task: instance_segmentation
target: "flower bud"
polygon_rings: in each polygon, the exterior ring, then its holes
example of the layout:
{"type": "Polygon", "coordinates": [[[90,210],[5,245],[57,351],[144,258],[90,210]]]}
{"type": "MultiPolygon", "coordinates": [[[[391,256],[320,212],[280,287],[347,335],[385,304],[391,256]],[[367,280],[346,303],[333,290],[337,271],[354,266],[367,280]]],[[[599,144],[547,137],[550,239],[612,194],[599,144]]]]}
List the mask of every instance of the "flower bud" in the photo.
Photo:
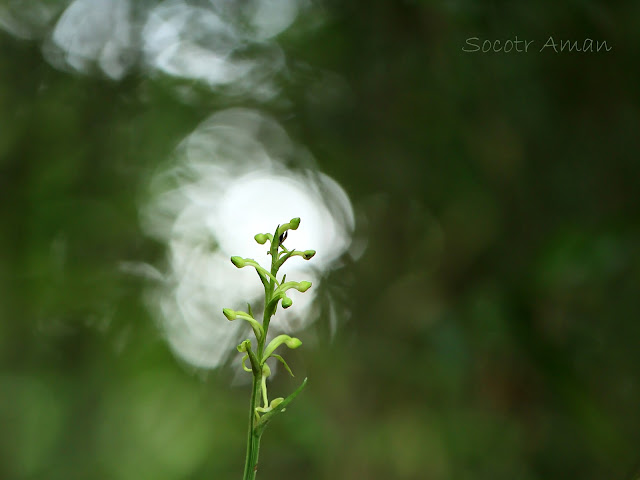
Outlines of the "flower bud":
{"type": "Polygon", "coordinates": [[[288,227],[292,230],[296,230],[299,226],[300,222],[300,218],[298,217],[294,217],[296,218],[291,219],[289,223],[290,226],[288,227]]]}
{"type": "Polygon", "coordinates": [[[298,282],[298,284],[296,288],[299,292],[305,292],[312,286],[311,282],[305,281],[300,281],[302,282],[298,282]]]}
{"type": "Polygon", "coordinates": [[[237,346],[237,350],[241,353],[246,352],[251,349],[251,344],[250,340],[247,339],[237,346]]]}
{"type": "Polygon", "coordinates": [[[299,339],[292,337],[283,334],[278,336],[271,341],[267,346],[264,352],[262,362],[265,362],[273,353],[283,342],[286,346],[292,349],[298,348],[302,343],[299,339]]]}
{"type": "Polygon", "coordinates": [[[245,260],[241,257],[237,256],[233,256],[231,257],[231,261],[237,268],[241,268],[245,266],[246,264],[245,260]]]}
{"type": "Polygon", "coordinates": [[[302,342],[297,338],[293,337],[289,337],[284,340],[285,345],[289,348],[291,349],[295,349],[301,346],[302,342]]]}
{"type": "Polygon", "coordinates": [[[228,320],[231,321],[236,319],[237,317],[236,313],[234,310],[227,308],[223,308],[223,313],[228,320]]]}
{"type": "Polygon", "coordinates": [[[284,399],[283,397],[280,397],[273,399],[270,404],[269,408],[272,409],[276,408],[279,405],[284,401],[284,399]]]}
{"type": "Polygon", "coordinates": [[[268,236],[265,234],[259,233],[254,236],[254,238],[256,241],[258,243],[262,245],[265,244],[268,239],[268,236]]]}
{"type": "Polygon", "coordinates": [[[303,252],[303,258],[306,260],[310,260],[316,253],[316,251],[314,250],[307,250],[303,252]]]}
{"type": "Polygon", "coordinates": [[[292,305],[292,301],[290,297],[284,296],[284,298],[282,300],[282,306],[284,309],[288,308],[292,305]]]}

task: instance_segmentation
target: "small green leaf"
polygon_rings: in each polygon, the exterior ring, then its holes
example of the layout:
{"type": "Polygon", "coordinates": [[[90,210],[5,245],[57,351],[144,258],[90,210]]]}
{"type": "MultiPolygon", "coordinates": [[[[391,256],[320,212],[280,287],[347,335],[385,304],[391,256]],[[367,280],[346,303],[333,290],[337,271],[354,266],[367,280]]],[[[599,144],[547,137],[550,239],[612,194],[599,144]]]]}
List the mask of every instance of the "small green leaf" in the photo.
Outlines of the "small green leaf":
{"type": "Polygon", "coordinates": [[[294,377],[294,375],[292,372],[292,371],[285,360],[280,355],[276,354],[272,354],[271,356],[277,359],[284,365],[285,369],[289,372],[292,377],[294,377]]]}
{"type": "Polygon", "coordinates": [[[276,406],[269,412],[265,413],[262,417],[260,417],[257,426],[256,424],[255,432],[257,435],[261,435],[269,422],[277,414],[285,411],[285,407],[295,399],[304,388],[307,383],[307,378],[305,378],[301,385],[291,394],[285,399],[276,406]]]}

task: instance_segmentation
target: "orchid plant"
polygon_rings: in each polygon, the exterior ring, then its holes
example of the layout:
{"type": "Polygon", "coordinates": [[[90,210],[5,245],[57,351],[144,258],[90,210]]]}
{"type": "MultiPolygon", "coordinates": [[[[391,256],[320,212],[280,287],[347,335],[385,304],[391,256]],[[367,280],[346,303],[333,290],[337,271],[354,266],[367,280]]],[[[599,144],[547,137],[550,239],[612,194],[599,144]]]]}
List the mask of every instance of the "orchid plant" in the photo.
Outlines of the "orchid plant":
{"type": "Polygon", "coordinates": [[[270,241],[270,248],[267,254],[271,256],[271,266],[269,271],[254,260],[237,256],[231,257],[231,261],[237,268],[254,267],[264,287],[265,298],[262,322],[257,321],[250,305],[247,306],[247,312],[224,308],[223,313],[230,322],[237,319],[248,321],[255,335],[256,343],[255,350],[250,339],[244,340],[237,348],[239,352],[245,354],[242,358],[242,366],[244,370],[251,373],[253,378],[251,395],[246,457],[243,480],[252,480],[256,477],[261,437],[266,427],[273,418],[283,412],[287,406],[303,390],[307,381],[306,377],[298,388],[286,398],[279,397],[269,401],[266,380],[272,373],[266,361],[272,357],[282,363],[287,371],[293,376],[291,369],[283,357],[274,352],[283,344],[292,349],[298,348],[301,344],[300,340],[285,334],[276,336],[267,344],[266,342],[270,321],[275,314],[279,304],[285,309],[291,307],[293,301],[287,295],[287,291],[294,289],[300,292],[306,292],[312,285],[307,281],[286,281],[286,275],[279,281],[277,277],[279,269],[291,257],[298,256],[308,261],[316,254],[314,250],[301,251],[287,248],[283,244],[290,230],[296,230],[300,223],[300,218],[294,218],[289,222],[277,227],[274,234],[262,233],[255,235],[256,242],[263,245],[270,241]],[[248,359],[250,367],[247,366],[248,359]]]}

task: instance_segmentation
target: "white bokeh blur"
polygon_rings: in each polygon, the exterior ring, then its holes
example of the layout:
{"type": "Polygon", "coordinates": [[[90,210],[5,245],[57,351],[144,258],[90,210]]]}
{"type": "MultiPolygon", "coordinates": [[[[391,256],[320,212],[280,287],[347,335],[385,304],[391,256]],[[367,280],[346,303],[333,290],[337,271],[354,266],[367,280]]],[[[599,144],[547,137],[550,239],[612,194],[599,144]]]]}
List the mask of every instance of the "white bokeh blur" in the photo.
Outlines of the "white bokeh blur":
{"type": "Polygon", "coordinates": [[[299,229],[290,233],[286,241],[288,248],[317,250],[316,255],[309,263],[298,257],[291,258],[280,271],[293,281],[309,280],[314,287],[304,293],[292,292],[293,307],[287,310],[279,309],[270,326],[270,337],[284,332],[292,334],[305,328],[317,318],[314,298],[324,272],[332,268],[349,247],[354,227],[354,216],[350,201],[343,189],[331,178],[314,170],[309,154],[290,140],[286,133],[273,119],[252,110],[232,109],[213,114],[180,144],[174,161],[152,179],[150,200],[142,210],[142,224],[147,233],[168,245],[168,266],[149,301],[174,352],[191,365],[202,368],[214,368],[224,362],[249,330],[244,322],[229,322],[222,314],[222,307],[245,310],[247,302],[259,307],[264,295],[263,286],[253,268],[236,269],[229,260],[232,255],[253,258],[268,267],[271,258],[267,256],[268,246],[257,244],[253,238],[256,233],[274,232],[276,226],[296,217],[302,218],[299,229]],[[290,168],[296,161],[308,168],[290,168]]]}
{"type": "Polygon", "coordinates": [[[183,0],[166,0],[162,2],[135,2],[131,0],[68,0],[19,2],[14,0],[0,6],[0,28],[17,37],[28,39],[42,39],[43,56],[56,68],[85,74],[100,73],[114,80],[120,80],[136,67],[152,75],[160,74],[202,83],[211,89],[229,95],[241,95],[264,101],[279,93],[274,77],[286,68],[285,55],[274,37],[290,27],[302,9],[308,5],[308,0],[249,0],[245,1],[217,0],[190,2],[183,0]]]}
{"type": "MultiPolygon", "coordinates": [[[[280,269],[290,280],[310,280],[314,286],[304,294],[292,291],[293,308],[280,310],[271,324],[270,336],[301,331],[317,318],[319,309],[314,301],[322,277],[350,247],[355,218],[348,196],[334,180],[318,171],[311,155],[294,142],[276,121],[256,111],[237,108],[214,113],[181,143],[172,161],[153,175],[149,197],[141,209],[141,222],[146,233],[167,245],[167,265],[161,272],[151,265],[122,262],[123,269],[155,280],[147,301],[175,354],[197,368],[215,368],[224,362],[249,330],[244,322],[228,322],[222,314],[223,307],[245,310],[247,301],[257,310],[262,306],[263,288],[253,268],[236,269],[228,259],[233,255],[250,257],[268,266],[267,247],[252,240],[256,233],[272,233],[277,225],[296,217],[302,218],[300,229],[290,232],[286,245],[299,250],[314,249],[318,253],[309,263],[295,256],[280,269]]],[[[141,2],[130,0],[35,0],[28,2],[9,0],[0,6],[0,28],[19,38],[41,41],[44,58],[57,69],[76,73],[107,76],[117,82],[133,71],[152,77],[167,76],[206,86],[217,96],[267,101],[281,94],[276,76],[286,71],[286,58],[276,36],[290,28],[302,11],[313,3],[308,0],[221,0],[141,2]]],[[[307,89],[311,98],[319,97],[317,81],[307,89]]],[[[335,329],[335,305],[326,321],[335,329]]]]}
{"type": "Polygon", "coordinates": [[[131,6],[128,0],[75,0],[61,15],[54,28],[49,42],[45,43],[44,50],[45,58],[56,67],[63,69],[70,69],[84,73],[91,73],[94,64],[105,74],[114,79],[121,79],[132,65],[135,57],[134,48],[133,25],[131,19],[131,6]]]}

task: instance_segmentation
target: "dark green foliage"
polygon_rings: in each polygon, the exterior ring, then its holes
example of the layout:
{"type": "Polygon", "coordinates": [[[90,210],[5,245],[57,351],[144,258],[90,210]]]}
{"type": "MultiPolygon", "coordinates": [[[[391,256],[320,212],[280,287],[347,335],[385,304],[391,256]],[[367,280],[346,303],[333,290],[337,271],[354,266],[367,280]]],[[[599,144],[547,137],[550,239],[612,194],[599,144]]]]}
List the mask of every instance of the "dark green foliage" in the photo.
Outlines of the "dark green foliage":
{"type": "MultiPolygon", "coordinates": [[[[322,312],[347,308],[351,316],[340,317],[331,340],[328,319],[304,334],[304,360],[293,352],[286,358],[297,376],[277,375],[273,391],[292,391],[306,375],[311,379],[302,400],[269,427],[261,478],[350,479],[533,479],[631,480],[640,457],[640,310],[639,91],[640,7],[632,0],[609,4],[581,1],[566,3],[362,1],[315,3],[324,22],[312,30],[308,16],[279,37],[291,70],[280,82],[287,101],[261,105],[316,156],[319,167],[345,187],[359,215],[355,241],[367,246],[362,257],[327,275],[319,287],[322,312]],[[607,39],[615,50],[602,55],[466,54],[461,50],[467,37],[512,39],[516,35],[543,43],[549,37],[607,39]]],[[[185,135],[213,111],[230,105],[256,106],[256,101],[220,97],[199,85],[134,72],[118,82],[60,72],[43,61],[40,44],[0,34],[0,477],[10,479],[220,479],[241,477],[246,389],[233,387],[230,368],[196,376],[177,363],[141,301],[147,281],[118,267],[124,261],[163,263],[165,249],[142,233],[137,212],[151,176],[185,135]],[[191,92],[185,103],[176,88],[191,92]]]]}

